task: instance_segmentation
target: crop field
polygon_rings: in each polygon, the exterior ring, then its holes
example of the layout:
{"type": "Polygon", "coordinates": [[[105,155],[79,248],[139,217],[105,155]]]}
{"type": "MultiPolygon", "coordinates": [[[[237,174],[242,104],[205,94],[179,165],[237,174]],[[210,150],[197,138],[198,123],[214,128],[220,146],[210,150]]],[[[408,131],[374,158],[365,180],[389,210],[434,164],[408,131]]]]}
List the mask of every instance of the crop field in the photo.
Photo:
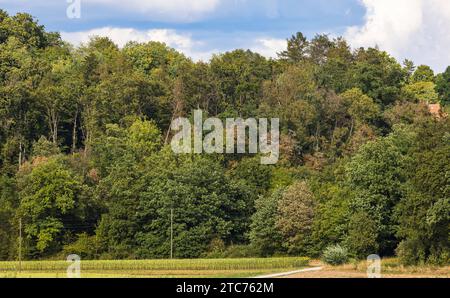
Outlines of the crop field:
{"type": "MultiPolygon", "coordinates": [[[[80,266],[80,274],[82,278],[97,278],[108,277],[117,278],[140,277],[251,277],[266,274],[295,270],[307,267],[309,262],[309,258],[297,257],[284,258],[256,258],[234,259],[184,259],[168,260],[164,259],[158,260],[111,260],[81,261],[80,266]]],[[[62,278],[67,277],[67,268],[72,264],[65,261],[26,261],[21,263],[21,270],[18,262],[0,262],[0,277],[13,278],[24,278],[28,277],[45,278],[62,278]]]]}

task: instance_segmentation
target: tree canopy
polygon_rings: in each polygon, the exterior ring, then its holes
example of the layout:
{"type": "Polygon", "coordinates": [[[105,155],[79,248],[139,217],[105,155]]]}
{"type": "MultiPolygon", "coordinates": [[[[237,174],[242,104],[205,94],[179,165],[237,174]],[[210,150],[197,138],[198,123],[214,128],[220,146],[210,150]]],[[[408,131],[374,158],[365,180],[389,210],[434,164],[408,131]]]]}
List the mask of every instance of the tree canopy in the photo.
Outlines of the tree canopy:
{"type": "Polygon", "coordinates": [[[62,41],[58,33],[49,32],[28,14],[21,13],[11,16],[0,9],[0,259],[11,260],[18,258],[18,224],[23,223],[23,256],[28,259],[54,258],[69,252],[81,252],[84,258],[169,258],[172,233],[174,258],[217,256],[216,246],[224,247],[223,256],[271,255],[275,254],[319,256],[328,245],[342,245],[356,258],[365,258],[368,254],[397,255],[406,263],[444,263],[449,261],[449,217],[450,67],[442,74],[435,74],[428,65],[415,66],[411,60],[401,64],[388,53],[377,48],[351,49],[345,39],[319,35],[309,38],[300,31],[287,40],[287,50],[279,53],[278,58],[268,59],[250,50],[240,49],[214,55],[209,62],[196,62],[161,42],[129,43],[121,48],[105,37],[94,37],[85,45],[74,47],[62,41]],[[256,154],[174,154],[170,149],[171,121],[178,117],[192,118],[194,109],[202,109],[206,117],[280,118],[280,157],[277,165],[261,165],[256,154]],[[429,105],[439,103],[443,111],[440,117],[429,112],[429,105]]]}

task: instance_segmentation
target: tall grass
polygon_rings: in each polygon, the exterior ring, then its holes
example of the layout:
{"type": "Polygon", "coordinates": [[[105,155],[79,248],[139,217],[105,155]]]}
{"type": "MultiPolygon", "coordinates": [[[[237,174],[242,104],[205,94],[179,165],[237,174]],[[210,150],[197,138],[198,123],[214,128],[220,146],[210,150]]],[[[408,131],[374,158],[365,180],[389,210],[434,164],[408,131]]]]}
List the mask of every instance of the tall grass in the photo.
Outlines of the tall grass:
{"type": "MultiPolygon", "coordinates": [[[[307,266],[310,259],[302,257],[283,257],[281,258],[253,258],[231,259],[179,259],[169,260],[165,259],[157,260],[100,260],[90,261],[92,260],[81,261],[81,270],[94,270],[98,271],[105,270],[243,270],[266,269],[298,268],[307,266]]],[[[20,268],[24,271],[65,271],[70,263],[63,261],[25,261],[20,268]]],[[[18,268],[18,262],[0,262],[0,271],[16,271],[18,268]]]]}

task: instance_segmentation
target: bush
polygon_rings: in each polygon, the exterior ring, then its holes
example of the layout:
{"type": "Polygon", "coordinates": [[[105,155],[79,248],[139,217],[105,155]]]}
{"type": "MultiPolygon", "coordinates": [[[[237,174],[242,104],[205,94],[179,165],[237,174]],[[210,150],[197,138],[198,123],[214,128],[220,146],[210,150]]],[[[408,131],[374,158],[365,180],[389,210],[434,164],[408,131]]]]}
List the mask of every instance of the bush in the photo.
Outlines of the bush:
{"type": "Polygon", "coordinates": [[[199,257],[204,258],[210,259],[241,258],[254,258],[260,256],[258,250],[254,246],[250,245],[231,245],[226,248],[222,241],[213,240],[210,245],[210,249],[199,257]]]}
{"type": "Polygon", "coordinates": [[[224,253],[224,257],[227,258],[250,258],[259,256],[257,251],[253,246],[249,245],[232,245],[227,247],[226,251],[224,253]]]}
{"type": "Polygon", "coordinates": [[[45,157],[49,157],[60,153],[60,150],[58,146],[52,142],[48,141],[44,136],[41,136],[38,140],[38,141],[33,143],[32,150],[32,156],[35,157],[41,156],[45,157]]]}
{"type": "Polygon", "coordinates": [[[335,266],[347,263],[349,261],[349,257],[347,249],[338,245],[334,245],[332,246],[328,246],[323,253],[322,260],[324,262],[331,265],[335,266]]]}
{"type": "Polygon", "coordinates": [[[219,238],[214,238],[210,243],[208,247],[208,251],[204,253],[203,253],[201,257],[208,258],[223,258],[226,248],[225,244],[223,240],[219,238]]]}
{"type": "Polygon", "coordinates": [[[450,263],[450,256],[447,248],[443,247],[433,247],[427,251],[426,244],[419,240],[402,240],[396,249],[396,253],[399,259],[401,264],[408,266],[428,264],[441,266],[446,265],[450,263]]]}
{"type": "Polygon", "coordinates": [[[343,244],[348,248],[352,255],[359,259],[365,259],[369,255],[378,253],[379,247],[377,241],[378,233],[377,228],[377,224],[368,213],[360,211],[352,215],[350,219],[349,225],[349,229],[347,238],[343,244]]]}
{"type": "Polygon", "coordinates": [[[78,239],[74,242],[63,247],[63,254],[66,256],[73,254],[79,255],[83,259],[94,259],[96,256],[97,245],[96,241],[95,236],[90,236],[86,233],[78,234],[78,239]]]}

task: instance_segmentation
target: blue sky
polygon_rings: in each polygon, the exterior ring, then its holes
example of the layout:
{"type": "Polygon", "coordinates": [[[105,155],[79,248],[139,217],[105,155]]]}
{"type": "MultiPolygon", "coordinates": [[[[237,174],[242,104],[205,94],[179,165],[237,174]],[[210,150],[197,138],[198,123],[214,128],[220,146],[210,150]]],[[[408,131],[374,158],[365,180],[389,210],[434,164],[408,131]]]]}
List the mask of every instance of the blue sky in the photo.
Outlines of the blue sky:
{"type": "Polygon", "coordinates": [[[62,32],[62,37],[75,44],[87,41],[90,35],[107,35],[121,46],[130,40],[144,41],[151,40],[162,41],[190,56],[195,60],[206,60],[214,53],[239,48],[248,48],[267,56],[274,57],[285,45],[285,39],[296,32],[301,31],[310,37],[317,33],[326,33],[332,36],[345,36],[352,46],[377,46],[388,51],[398,59],[411,58],[418,64],[428,64],[440,71],[450,63],[450,57],[448,49],[450,45],[450,30],[442,27],[450,27],[450,2],[446,0],[186,0],[0,0],[0,8],[7,10],[11,14],[21,11],[33,14],[48,30],[62,32]],[[69,18],[65,12],[72,1],[80,1],[80,9],[81,18],[69,18]]]}
{"type": "MultiPolygon", "coordinates": [[[[255,32],[267,32],[281,35],[285,35],[302,29],[313,32],[319,31],[342,30],[348,26],[362,23],[365,10],[358,0],[228,0],[221,1],[197,0],[198,3],[215,3],[204,9],[198,8],[192,8],[189,17],[179,11],[188,10],[190,1],[171,0],[176,4],[181,4],[179,8],[171,8],[155,5],[146,10],[144,5],[135,4],[127,5],[127,0],[80,0],[81,6],[81,18],[69,20],[66,15],[66,8],[70,5],[64,0],[0,0],[1,7],[11,13],[26,11],[39,19],[49,30],[64,31],[70,31],[85,30],[103,26],[124,27],[131,27],[139,29],[160,28],[169,28],[182,30],[197,31],[212,30],[222,32],[244,31],[255,32]]],[[[163,2],[158,0],[142,0],[138,2],[163,2]]],[[[130,1],[134,3],[139,1],[130,1]]]]}

